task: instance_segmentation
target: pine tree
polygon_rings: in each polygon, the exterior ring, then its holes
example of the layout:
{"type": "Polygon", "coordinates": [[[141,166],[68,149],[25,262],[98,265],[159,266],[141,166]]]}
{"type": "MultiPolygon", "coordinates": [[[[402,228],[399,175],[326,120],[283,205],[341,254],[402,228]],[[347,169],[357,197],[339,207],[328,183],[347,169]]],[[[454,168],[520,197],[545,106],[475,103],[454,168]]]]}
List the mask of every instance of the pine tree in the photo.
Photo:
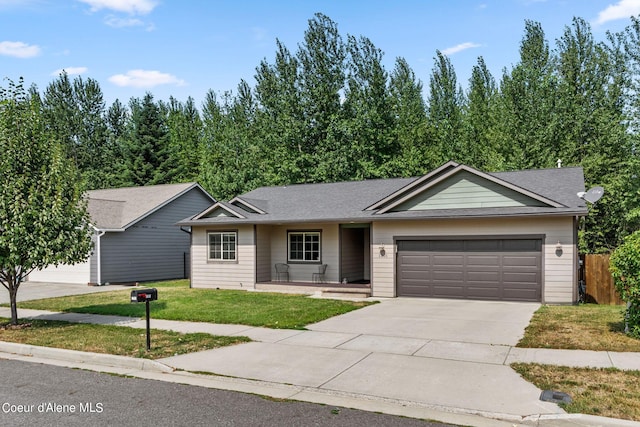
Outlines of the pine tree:
{"type": "Polygon", "coordinates": [[[147,93],[141,101],[136,99],[130,100],[131,118],[131,131],[125,145],[124,162],[125,169],[123,175],[126,184],[132,186],[140,186],[167,183],[171,182],[174,171],[169,163],[168,133],[160,110],[154,101],[152,93],[147,93]]]}

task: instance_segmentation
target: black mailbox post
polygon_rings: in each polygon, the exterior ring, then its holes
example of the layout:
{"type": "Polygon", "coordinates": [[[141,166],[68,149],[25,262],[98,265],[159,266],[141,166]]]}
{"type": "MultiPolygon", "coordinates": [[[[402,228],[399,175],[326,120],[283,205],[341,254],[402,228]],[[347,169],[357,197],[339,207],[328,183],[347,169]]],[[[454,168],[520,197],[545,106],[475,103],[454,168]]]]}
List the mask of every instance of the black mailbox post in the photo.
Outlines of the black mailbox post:
{"type": "Polygon", "coordinates": [[[149,288],[145,289],[139,289],[131,291],[131,303],[145,302],[146,308],[146,339],[147,351],[149,351],[151,347],[150,342],[150,312],[149,301],[157,301],[157,289],[153,288],[149,288]]]}

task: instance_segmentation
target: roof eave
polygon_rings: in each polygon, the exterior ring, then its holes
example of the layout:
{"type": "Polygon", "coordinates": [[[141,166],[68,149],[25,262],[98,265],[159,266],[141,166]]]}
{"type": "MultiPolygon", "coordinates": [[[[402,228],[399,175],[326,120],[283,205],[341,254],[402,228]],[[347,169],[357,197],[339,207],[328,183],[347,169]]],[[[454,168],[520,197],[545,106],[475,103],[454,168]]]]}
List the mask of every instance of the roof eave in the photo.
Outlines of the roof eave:
{"type": "Polygon", "coordinates": [[[259,224],[270,225],[278,225],[308,223],[365,223],[393,221],[439,220],[476,219],[489,219],[506,218],[529,217],[546,217],[550,216],[559,217],[563,216],[568,217],[585,216],[589,213],[585,210],[563,210],[556,212],[528,212],[496,214],[475,214],[471,212],[467,214],[456,215],[406,216],[399,215],[389,216],[379,215],[356,218],[351,217],[341,218],[320,218],[276,219],[253,219],[249,218],[239,219],[232,219],[232,221],[206,221],[205,219],[197,221],[181,221],[175,225],[182,226],[224,226],[244,224],[247,225],[259,224]]]}

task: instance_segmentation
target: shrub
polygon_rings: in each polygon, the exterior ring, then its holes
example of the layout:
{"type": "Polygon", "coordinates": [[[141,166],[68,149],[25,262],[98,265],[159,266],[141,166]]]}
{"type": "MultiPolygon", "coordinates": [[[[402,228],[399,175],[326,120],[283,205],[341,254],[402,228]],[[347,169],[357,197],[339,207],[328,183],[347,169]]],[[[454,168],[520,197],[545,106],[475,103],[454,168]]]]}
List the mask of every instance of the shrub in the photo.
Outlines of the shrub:
{"type": "Polygon", "coordinates": [[[617,248],[612,254],[610,260],[610,268],[616,289],[621,298],[627,303],[625,317],[627,324],[627,333],[636,338],[640,338],[640,230],[626,237],[624,243],[617,248]]]}

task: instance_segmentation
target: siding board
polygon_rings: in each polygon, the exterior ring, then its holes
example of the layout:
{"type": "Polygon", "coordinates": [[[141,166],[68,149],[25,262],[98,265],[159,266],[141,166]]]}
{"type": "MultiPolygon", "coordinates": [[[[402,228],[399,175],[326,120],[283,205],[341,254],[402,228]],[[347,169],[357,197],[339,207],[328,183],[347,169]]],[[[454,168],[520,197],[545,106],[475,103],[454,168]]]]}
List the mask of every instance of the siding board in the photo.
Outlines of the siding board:
{"type": "Polygon", "coordinates": [[[107,232],[101,239],[101,271],[103,283],[126,283],[173,279],[185,277],[185,253],[190,254],[190,236],[174,224],[180,220],[202,211],[211,205],[211,200],[198,189],[194,188],[129,228],[123,232],[107,232]]]}

